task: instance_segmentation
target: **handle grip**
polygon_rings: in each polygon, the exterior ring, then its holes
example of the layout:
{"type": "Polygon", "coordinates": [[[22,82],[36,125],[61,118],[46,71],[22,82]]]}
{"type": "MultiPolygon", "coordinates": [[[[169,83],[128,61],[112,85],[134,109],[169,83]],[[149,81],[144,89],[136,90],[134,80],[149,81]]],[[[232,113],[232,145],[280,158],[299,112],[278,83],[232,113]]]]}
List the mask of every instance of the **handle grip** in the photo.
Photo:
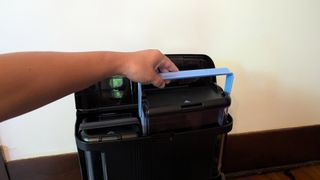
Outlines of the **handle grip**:
{"type": "MultiPolygon", "coordinates": [[[[202,77],[215,76],[226,75],[226,80],[224,90],[226,93],[230,95],[232,87],[234,77],[232,72],[227,68],[207,68],[209,69],[190,70],[174,72],[160,73],[161,78],[165,80],[173,80],[177,79],[194,78],[202,77]]],[[[141,83],[138,83],[138,108],[139,114],[141,121],[143,135],[147,135],[147,123],[148,123],[144,114],[142,104],[142,87],[141,83]]]]}
{"type": "Polygon", "coordinates": [[[234,77],[232,72],[227,68],[207,68],[209,69],[190,70],[174,72],[160,73],[161,78],[165,80],[173,80],[178,79],[195,78],[202,77],[215,76],[226,75],[226,81],[224,91],[229,94],[231,93],[232,86],[234,77]]]}

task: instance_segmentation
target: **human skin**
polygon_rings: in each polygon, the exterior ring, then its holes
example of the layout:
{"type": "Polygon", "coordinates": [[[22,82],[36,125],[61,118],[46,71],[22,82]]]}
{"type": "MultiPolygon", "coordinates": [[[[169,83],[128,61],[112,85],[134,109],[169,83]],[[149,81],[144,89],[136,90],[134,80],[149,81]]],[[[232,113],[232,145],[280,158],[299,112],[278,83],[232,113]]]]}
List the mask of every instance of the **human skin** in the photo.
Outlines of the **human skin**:
{"type": "Polygon", "coordinates": [[[178,68],[164,55],[158,50],[145,50],[134,52],[112,52],[108,51],[90,52],[21,52],[4,54],[0,54],[0,122],[33,110],[65,96],[83,89],[107,77],[115,75],[122,75],[136,82],[146,83],[150,83],[159,88],[163,88],[167,82],[161,79],[157,72],[158,68],[162,72],[178,71],[178,68]]]}

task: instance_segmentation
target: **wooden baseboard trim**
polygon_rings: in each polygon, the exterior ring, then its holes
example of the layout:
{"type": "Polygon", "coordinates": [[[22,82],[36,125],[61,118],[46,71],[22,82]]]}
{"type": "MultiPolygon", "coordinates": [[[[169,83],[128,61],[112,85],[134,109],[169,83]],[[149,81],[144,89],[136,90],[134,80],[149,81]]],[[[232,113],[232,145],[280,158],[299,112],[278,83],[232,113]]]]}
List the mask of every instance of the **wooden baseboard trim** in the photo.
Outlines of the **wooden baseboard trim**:
{"type": "Polygon", "coordinates": [[[316,161],[320,160],[320,125],[313,125],[315,126],[310,126],[291,128],[272,130],[248,133],[236,134],[228,136],[223,162],[223,172],[228,173],[261,169],[272,167],[276,167],[307,162],[316,161]]]}
{"type": "Polygon", "coordinates": [[[0,180],[9,180],[8,171],[7,172],[7,167],[3,154],[3,150],[1,146],[0,147],[0,180]]]}
{"type": "MultiPolygon", "coordinates": [[[[240,176],[245,174],[264,172],[284,169],[300,165],[304,165],[307,163],[320,161],[320,125],[313,126],[301,127],[248,133],[238,134],[232,134],[228,136],[227,142],[225,148],[225,152],[222,171],[230,177],[240,176]]],[[[37,158],[12,161],[7,162],[6,164],[10,180],[32,179],[35,180],[81,180],[80,169],[78,162],[78,157],[76,153],[71,154],[64,154],[56,156],[41,157],[37,158]]]]}
{"type": "Polygon", "coordinates": [[[320,165],[320,161],[309,161],[311,162],[306,162],[297,164],[283,165],[284,166],[271,167],[259,169],[255,169],[244,171],[237,172],[233,172],[225,174],[225,177],[228,179],[232,179],[241,177],[246,176],[257,175],[274,172],[285,171],[299,168],[309,166],[315,166],[320,165]]]}
{"type": "Polygon", "coordinates": [[[11,161],[7,162],[8,172],[9,172],[10,180],[21,180],[25,179],[40,180],[81,180],[80,170],[77,153],[71,153],[69,154],[64,154],[53,156],[40,157],[36,158],[27,159],[11,161]]]}

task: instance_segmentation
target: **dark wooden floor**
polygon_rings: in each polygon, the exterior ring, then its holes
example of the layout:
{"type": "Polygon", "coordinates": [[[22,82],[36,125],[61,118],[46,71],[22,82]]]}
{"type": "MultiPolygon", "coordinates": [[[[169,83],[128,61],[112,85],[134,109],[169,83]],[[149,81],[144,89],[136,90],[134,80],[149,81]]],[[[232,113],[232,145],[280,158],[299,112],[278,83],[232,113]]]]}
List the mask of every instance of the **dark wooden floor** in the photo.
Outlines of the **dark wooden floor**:
{"type": "Polygon", "coordinates": [[[285,171],[279,172],[275,172],[258,175],[248,176],[237,178],[231,178],[234,180],[320,180],[320,165],[316,165],[318,166],[309,166],[292,169],[285,171]]]}

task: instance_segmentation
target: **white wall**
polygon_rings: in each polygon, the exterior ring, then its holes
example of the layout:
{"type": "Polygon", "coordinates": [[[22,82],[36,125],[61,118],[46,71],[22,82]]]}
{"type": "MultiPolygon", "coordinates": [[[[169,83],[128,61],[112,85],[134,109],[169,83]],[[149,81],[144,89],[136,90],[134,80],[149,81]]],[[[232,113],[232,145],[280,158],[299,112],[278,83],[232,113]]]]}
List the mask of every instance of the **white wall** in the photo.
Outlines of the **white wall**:
{"type": "MultiPolygon", "coordinates": [[[[128,51],[149,48],[158,48],[167,53],[206,53],[213,58],[218,66],[229,66],[235,73],[235,81],[232,97],[233,101],[230,109],[235,121],[232,133],[237,133],[291,127],[320,124],[320,114],[318,110],[320,97],[320,84],[318,79],[320,64],[320,1],[316,0],[201,0],[163,0],[159,1],[151,0],[93,0],[89,1],[79,0],[64,1],[60,0],[31,0],[27,1],[9,0],[0,0],[0,53],[16,51],[44,50],[67,51],[112,50],[128,51]]],[[[6,160],[13,160],[38,156],[57,154],[76,151],[73,133],[75,118],[74,100],[72,95],[40,109],[0,124],[0,143],[6,147],[6,160]]]]}

